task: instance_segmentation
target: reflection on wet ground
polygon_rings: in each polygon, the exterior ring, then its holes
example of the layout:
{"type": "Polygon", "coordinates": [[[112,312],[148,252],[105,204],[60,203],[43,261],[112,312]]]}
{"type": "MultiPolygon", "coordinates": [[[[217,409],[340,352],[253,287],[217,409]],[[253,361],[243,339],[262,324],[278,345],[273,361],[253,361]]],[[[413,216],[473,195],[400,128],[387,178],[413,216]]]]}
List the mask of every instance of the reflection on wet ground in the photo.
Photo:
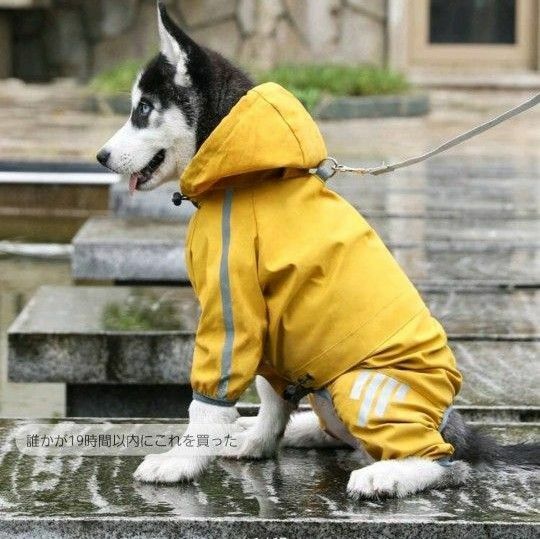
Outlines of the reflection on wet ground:
{"type": "MultiPolygon", "coordinates": [[[[510,468],[503,470],[476,470],[468,486],[455,490],[435,491],[400,500],[354,502],[346,497],[345,488],[348,474],[360,465],[357,454],[347,450],[314,451],[285,450],[277,460],[253,462],[220,459],[195,484],[167,486],[141,484],[133,481],[131,475],[141,459],[136,457],[34,457],[21,454],[14,446],[15,427],[21,423],[2,419],[0,423],[0,515],[65,516],[131,516],[232,517],[358,519],[374,519],[444,521],[467,519],[477,521],[536,522],[540,505],[534,493],[539,484],[535,472],[510,468]]],[[[539,426],[500,426],[484,427],[485,431],[507,442],[538,436],[539,426]]]]}

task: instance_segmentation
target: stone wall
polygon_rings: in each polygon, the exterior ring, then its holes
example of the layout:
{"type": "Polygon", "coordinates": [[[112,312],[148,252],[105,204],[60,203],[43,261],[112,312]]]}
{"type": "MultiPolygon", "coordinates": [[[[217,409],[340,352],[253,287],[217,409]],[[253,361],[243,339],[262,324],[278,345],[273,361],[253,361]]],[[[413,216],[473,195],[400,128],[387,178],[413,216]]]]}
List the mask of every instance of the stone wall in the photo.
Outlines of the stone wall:
{"type": "MultiPolygon", "coordinates": [[[[287,62],[335,62],[384,64],[386,54],[386,0],[169,0],[169,8],[179,23],[198,41],[249,67],[265,68],[287,62]]],[[[28,80],[44,80],[60,76],[73,76],[84,79],[98,71],[128,58],[146,58],[157,50],[154,0],[51,0],[50,7],[31,10],[0,10],[0,17],[11,23],[12,57],[12,75],[28,80]]]]}

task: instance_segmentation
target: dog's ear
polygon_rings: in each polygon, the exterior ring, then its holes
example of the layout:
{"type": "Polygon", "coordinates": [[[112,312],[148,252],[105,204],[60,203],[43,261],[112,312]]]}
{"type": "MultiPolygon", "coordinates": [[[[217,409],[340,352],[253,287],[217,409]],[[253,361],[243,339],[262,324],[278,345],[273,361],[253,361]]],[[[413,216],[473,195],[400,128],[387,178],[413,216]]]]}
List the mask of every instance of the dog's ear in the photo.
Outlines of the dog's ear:
{"type": "Polygon", "coordinates": [[[158,11],[158,26],[160,38],[160,44],[161,52],[176,69],[176,81],[181,84],[190,84],[191,80],[206,58],[206,54],[171,18],[163,2],[158,1],[157,5],[158,11]]]}

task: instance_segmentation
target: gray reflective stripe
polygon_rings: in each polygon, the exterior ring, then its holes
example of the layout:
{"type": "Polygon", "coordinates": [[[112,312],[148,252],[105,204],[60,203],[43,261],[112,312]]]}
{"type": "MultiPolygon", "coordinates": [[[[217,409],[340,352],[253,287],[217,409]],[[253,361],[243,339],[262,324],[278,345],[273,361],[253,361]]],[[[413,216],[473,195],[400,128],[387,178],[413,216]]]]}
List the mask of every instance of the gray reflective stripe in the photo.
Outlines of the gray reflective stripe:
{"type": "Polygon", "coordinates": [[[361,392],[367,381],[371,373],[368,371],[361,371],[357,377],[351,389],[350,393],[349,398],[357,400],[361,397],[360,396],[361,392]]]}
{"type": "Polygon", "coordinates": [[[195,391],[193,391],[193,399],[210,404],[225,407],[231,407],[235,405],[237,401],[229,401],[220,399],[216,399],[202,394],[195,391]]]}
{"type": "Polygon", "coordinates": [[[395,399],[399,401],[403,400],[407,394],[409,390],[410,389],[408,385],[401,383],[395,393],[395,399]]]}
{"type": "Polygon", "coordinates": [[[439,431],[442,431],[446,425],[447,422],[450,414],[453,408],[453,407],[451,404],[446,410],[443,415],[439,429],[439,431]]]}
{"type": "Polygon", "coordinates": [[[385,385],[382,389],[376,404],[374,412],[375,416],[379,417],[383,415],[389,402],[393,390],[397,385],[398,383],[395,379],[387,377],[385,385]]]}
{"type": "Polygon", "coordinates": [[[225,340],[222,352],[221,363],[221,373],[220,380],[217,392],[217,398],[226,398],[231,369],[234,337],[234,328],[230,285],[229,266],[228,268],[229,259],[230,237],[231,212],[233,196],[233,189],[227,189],[225,194],[222,212],[222,249],[220,267],[220,287],[225,334],[225,340]]]}
{"type": "Polygon", "coordinates": [[[385,378],[385,376],[380,373],[376,373],[371,380],[368,386],[362,403],[359,411],[358,418],[358,426],[365,426],[368,420],[369,412],[371,408],[375,394],[378,388],[385,378]]]}

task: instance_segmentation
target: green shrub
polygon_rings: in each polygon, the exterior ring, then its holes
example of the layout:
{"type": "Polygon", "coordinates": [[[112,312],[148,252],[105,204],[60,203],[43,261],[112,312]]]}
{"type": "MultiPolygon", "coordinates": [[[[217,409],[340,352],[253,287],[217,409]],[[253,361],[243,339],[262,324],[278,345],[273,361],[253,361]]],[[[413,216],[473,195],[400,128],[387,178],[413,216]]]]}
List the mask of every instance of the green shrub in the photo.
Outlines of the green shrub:
{"type": "Polygon", "coordinates": [[[259,82],[273,81],[285,87],[295,94],[304,104],[308,109],[312,109],[319,101],[323,94],[339,96],[360,96],[402,93],[409,89],[409,84],[402,74],[386,69],[369,66],[357,66],[318,64],[308,65],[285,65],[260,73],[257,78],[259,82]]]}
{"type": "Polygon", "coordinates": [[[94,76],[90,83],[90,87],[97,92],[106,94],[129,93],[136,77],[142,66],[141,60],[127,60],[110,69],[105,70],[94,76]]]}
{"type": "Polygon", "coordinates": [[[183,324],[179,317],[174,302],[159,297],[154,294],[144,293],[140,291],[136,291],[125,303],[111,302],[107,304],[102,315],[102,324],[105,330],[126,331],[178,330],[183,329],[183,324]]]}

